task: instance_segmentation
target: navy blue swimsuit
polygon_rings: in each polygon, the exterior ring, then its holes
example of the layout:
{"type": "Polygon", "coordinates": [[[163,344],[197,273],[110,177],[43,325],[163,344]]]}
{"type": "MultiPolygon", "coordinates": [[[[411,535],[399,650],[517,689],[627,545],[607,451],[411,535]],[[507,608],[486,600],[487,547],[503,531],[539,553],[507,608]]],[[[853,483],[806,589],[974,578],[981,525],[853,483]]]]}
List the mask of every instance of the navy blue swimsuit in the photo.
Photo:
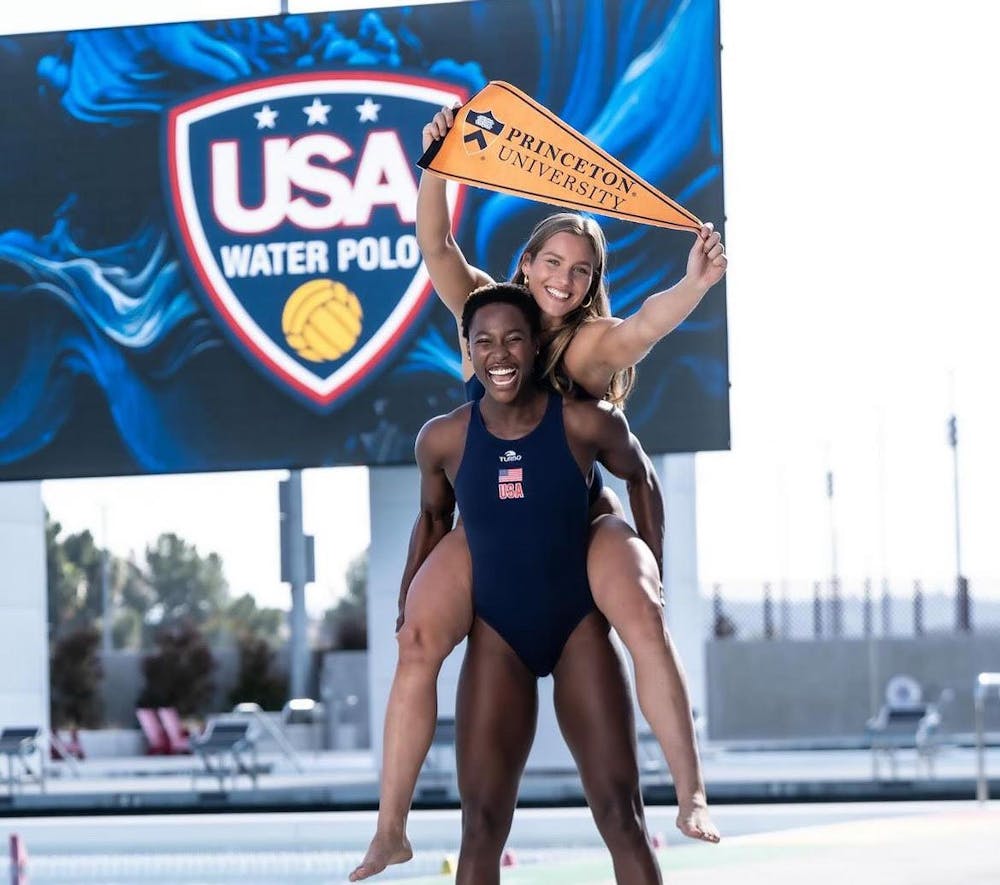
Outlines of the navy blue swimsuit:
{"type": "Polygon", "coordinates": [[[552,672],[572,631],[595,607],[587,579],[586,554],[590,525],[587,483],[567,443],[563,421],[561,396],[551,392],[542,421],[524,437],[514,440],[499,439],[487,431],[476,399],[472,404],[464,451],[454,486],[472,558],[474,611],[505,640],[534,675],[543,676],[552,672]]]}
{"type": "MultiPolygon", "coordinates": [[[[599,497],[604,487],[603,476],[599,465],[594,463],[589,484],[589,503],[592,507],[599,497]]],[[[480,400],[485,394],[485,389],[478,377],[474,375],[465,381],[466,401],[471,402],[480,400]]]]}

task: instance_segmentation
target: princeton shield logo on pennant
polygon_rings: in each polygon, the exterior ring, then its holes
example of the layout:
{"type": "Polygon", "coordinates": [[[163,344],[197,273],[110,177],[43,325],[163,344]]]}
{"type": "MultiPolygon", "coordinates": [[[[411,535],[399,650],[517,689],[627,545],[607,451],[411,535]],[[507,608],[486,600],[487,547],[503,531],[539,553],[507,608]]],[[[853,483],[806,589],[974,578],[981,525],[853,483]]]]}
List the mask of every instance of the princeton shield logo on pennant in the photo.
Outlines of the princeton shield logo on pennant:
{"type": "MultiPolygon", "coordinates": [[[[414,236],[417,182],[414,173],[422,126],[438,108],[466,101],[463,89],[433,80],[388,72],[300,72],[230,85],[177,104],[164,116],[164,185],[180,250],[207,306],[231,340],[265,376],[318,411],[328,412],[375,377],[414,327],[432,293],[414,236]]],[[[449,190],[456,221],[462,211],[457,188],[449,190]]]]}
{"type": "Polygon", "coordinates": [[[485,150],[494,139],[500,135],[504,128],[504,124],[495,117],[491,111],[479,112],[471,109],[466,112],[463,122],[463,144],[467,153],[471,156],[478,154],[485,150]]]}

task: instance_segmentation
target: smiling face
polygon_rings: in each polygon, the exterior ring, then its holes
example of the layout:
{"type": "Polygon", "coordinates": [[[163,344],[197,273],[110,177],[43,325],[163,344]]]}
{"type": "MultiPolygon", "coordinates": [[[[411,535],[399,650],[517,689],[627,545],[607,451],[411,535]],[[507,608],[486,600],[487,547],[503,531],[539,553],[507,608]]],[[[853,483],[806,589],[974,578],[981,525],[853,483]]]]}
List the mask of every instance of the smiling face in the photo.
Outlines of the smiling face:
{"type": "Polygon", "coordinates": [[[597,262],[592,244],[587,237],[562,230],[543,242],[534,256],[526,255],[520,265],[530,292],[544,314],[552,318],[560,319],[578,308],[587,297],[593,283],[597,262]]]}
{"type": "Polygon", "coordinates": [[[468,346],[474,371],[491,398],[506,403],[515,400],[520,392],[531,385],[538,344],[532,333],[529,321],[522,310],[513,304],[499,302],[484,305],[475,312],[469,324],[468,346]]]}

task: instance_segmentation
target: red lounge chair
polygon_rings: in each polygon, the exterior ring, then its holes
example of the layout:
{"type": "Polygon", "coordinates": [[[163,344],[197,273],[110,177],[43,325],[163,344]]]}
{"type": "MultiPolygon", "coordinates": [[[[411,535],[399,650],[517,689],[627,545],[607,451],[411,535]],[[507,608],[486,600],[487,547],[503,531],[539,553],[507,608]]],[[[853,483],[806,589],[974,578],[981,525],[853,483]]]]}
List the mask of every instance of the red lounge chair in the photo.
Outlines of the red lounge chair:
{"type": "Polygon", "coordinates": [[[165,755],[170,753],[170,743],[159,718],[154,710],[146,708],[136,708],[136,716],[147,744],[147,755],[165,755]]]}
{"type": "Polygon", "coordinates": [[[183,726],[176,708],[158,708],[157,713],[168,744],[168,752],[172,754],[190,754],[192,750],[187,729],[183,726]]]}
{"type": "MultiPolygon", "coordinates": [[[[56,731],[55,735],[68,754],[78,760],[83,760],[86,756],[80,741],[79,730],[74,727],[69,730],[68,738],[64,736],[56,731]]],[[[62,752],[55,742],[51,742],[50,749],[50,757],[54,760],[62,760],[64,757],[62,752]]]]}

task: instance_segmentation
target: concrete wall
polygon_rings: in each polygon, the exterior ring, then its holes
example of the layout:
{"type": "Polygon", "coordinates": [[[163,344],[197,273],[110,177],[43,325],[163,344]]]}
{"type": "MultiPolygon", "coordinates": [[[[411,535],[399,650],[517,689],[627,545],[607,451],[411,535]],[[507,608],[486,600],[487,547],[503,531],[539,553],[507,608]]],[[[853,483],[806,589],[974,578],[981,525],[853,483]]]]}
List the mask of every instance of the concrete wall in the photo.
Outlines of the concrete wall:
{"type": "Polygon", "coordinates": [[[38,482],[0,483],[0,726],[40,726],[49,728],[49,696],[44,511],[38,482]]]}
{"type": "Polygon", "coordinates": [[[370,722],[370,701],[368,683],[368,651],[338,651],[325,653],[321,664],[319,697],[327,710],[327,745],[332,748],[345,750],[371,747],[370,722]]]}
{"type": "MultiPolygon", "coordinates": [[[[314,697],[323,702],[327,715],[323,738],[323,746],[340,749],[360,749],[370,746],[368,672],[367,651],[339,651],[323,653],[321,660],[311,660],[320,669],[315,680],[310,673],[309,683],[319,685],[314,697]]],[[[104,674],[101,689],[106,729],[137,729],[135,711],[144,681],[141,664],[144,653],[132,651],[117,651],[101,657],[104,674]]],[[[232,647],[222,647],[211,650],[216,663],[214,694],[209,707],[209,712],[225,712],[233,709],[229,697],[237,677],[238,667],[238,650],[232,647]]],[[[287,671],[287,648],[278,650],[276,667],[287,671]]]]}
{"type": "MultiPolygon", "coordinates": [[[[706,644],[708,687],[708,736],[712,740],[820,738],[854,738],[863,734],[866,720],[882,702],[886,681],[895,674],[908,674],[923,684],[925,700],[936,700],[942,690],[950,687],[956,696],[943,710],[945,731],[967,733],[973,730],[972,686],[978,672],[1000,670],[1000,635],[925,637],[918,639],[787,641],[711,641],[706,644]]],[[[995,703],[988,712],[987,727],[992,730],[1000,729],[1000,714],[995,703]]]]}
{"type": "MultiPolygon", "coordinates": [[[[101,689],[104,709],[104,725],[108,728],[136,728],[135,710],[144,682],[141,659],[148,653],[133,651],[114,651],[102,655],[101,659],[104,672],[101,689]]],[[[213,676],[215,686],[209,710],[215,712],[231,710],[233,705],[229,701],[229,695],[235,683],[238,669],[238,651],[232,647],[212,648],[216,669],[213,676]]]]}

